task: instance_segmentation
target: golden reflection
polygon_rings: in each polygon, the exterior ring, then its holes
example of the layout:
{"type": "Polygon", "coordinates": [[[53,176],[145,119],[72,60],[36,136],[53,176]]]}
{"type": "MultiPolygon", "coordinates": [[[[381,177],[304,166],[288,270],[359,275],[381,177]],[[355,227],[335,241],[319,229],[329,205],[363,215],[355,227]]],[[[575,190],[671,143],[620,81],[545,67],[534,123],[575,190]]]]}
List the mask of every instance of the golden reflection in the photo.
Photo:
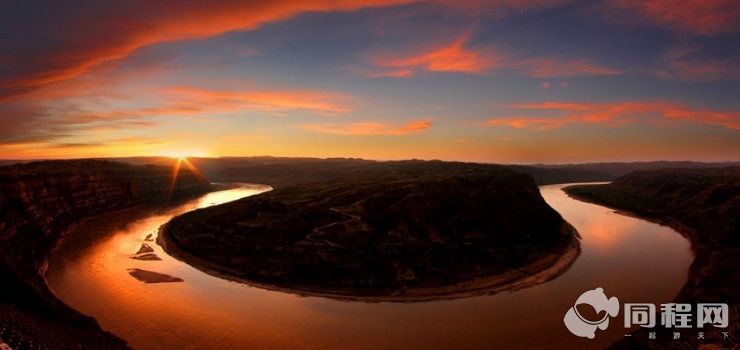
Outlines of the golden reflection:
{"type": "Polygon", "coordinates": [[[561,191],[562,185],[542,188],[543,197],[583,235],[582,254],[565,274],[547,283],[515,292],[453,300],[406,304],[349,302],[315,297],[305,297],[257,288],[214,277],[168,255],[156,243],[150,244],[162,261],[142,261],[129,258],[148,237],[173,217],[187,211],[227,202],[269,190],[266,186],[246,185],[240,188],[209,193],[166,210],[141,208],[134,216],[130,211],[111,214],[82,224],[69,235],[73,237],[106,237],[91,241],[89,247],[63,246],[53,254],[46,277],[52,289],[65,303],[86,314],[94,316],[103,327],[124,338],[136,349],[195,349],[208,348],[231,349],[253,348],[292,349],[296,348],[373,350],[380,348],[409,348],[446,349],[464,346],[471,348],[522,348],[522,333],[535,328],[540,336],[527,339],[525,345],[538,348],[592,349],[605,347],[624,336],[623,327],[613,327],[592,341],[586,342],[567,333],[562,323],[563,311],[572,306],[573,298],[588,288],[598,285],[627,300],[670,301],[686,280],[691,258],[688,242],[672,230],[630,217],[611,214],[608,209],[574,200],[561,191]],[[138,268],[182,278],[181,283],[145,284],[131,277],[128,268],[138,268]]]}
{"type": "Polygon", "coordinates": [[[636,230],[636,226],[640,223],[635,220],[625,220],[623,216],[612,212],[605,212],[595,220],[581,220],[582,228],[580,232],[585,233],[586,238],[583,240],[583,244],[587,244],[591,247],[598,249],[600,251],[609,251],[616,252],[615,248],[627,244],[624,237],[630,237],[636,230]]]}

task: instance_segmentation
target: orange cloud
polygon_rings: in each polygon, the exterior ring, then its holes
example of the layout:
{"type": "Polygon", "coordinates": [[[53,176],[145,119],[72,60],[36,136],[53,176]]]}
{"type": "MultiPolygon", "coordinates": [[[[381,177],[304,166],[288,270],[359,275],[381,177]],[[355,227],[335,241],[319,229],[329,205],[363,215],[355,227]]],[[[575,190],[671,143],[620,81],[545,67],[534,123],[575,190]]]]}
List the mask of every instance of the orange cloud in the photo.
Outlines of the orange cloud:
{"type": "Polygon", "coordinates": [[[514,57],[489,47],[475,49],[464,47],[470,36],[466,35],[458,38],[449,44],[406,56],[391,56],[385,55],[373,57],[372,61],[375,66],[383,68],[382,71],[369,74],[369,76],[395,77],[404,78],[412,76],[419,71],[440,72],[450,72],[474,74],[484,74],[493,69],[512,69],[519,75],[542,78],[561,77],[583,75],[590,76],[619,74],[620,72],[614,69],[590,62],[584,59],[570,59],[555,57],[527,58],[523,59],[514,57]]]}
{"type": "Polygon", "coordinates": [[[308,110],[325,113],[344,113],[352,110],[346,106],[348,97],[340,94],[322,91],[304,90],[274,91],[234,91],[212,90],[189,87],[171,87],[165,93],[172,95],[179,101],[177,105],[169,108],[175,112],[179,110],[186,113],[193,112],[220,110],[249,109],[272,111],[291,110],[308,110]]]}
{"type": "Polygon", "coordinates": [[[54,8],[65,15],[57,17],[30,17],[5,24],[11,26],[3,31],[9,34],[24,33],[21,37],[9,39],[3,49],[3,56],[0,60],[4,68],[0,80],[0,100],[26,93],[46,84],[77,76],[101,63],[125,57],[137,49],[163,42],[186,39],[197,39],[221,34],[229,31],[253,29],[265,23],[282,20],[303,12],[312,11],[350,11],[366,7],[385,6],[407,3],[411,0],[360,0],[356,1],[306,0],[241,1],[231,0],[212,2],[194,0],[173,2],[110,2],[97,4],[93,6],[78,6],[61,2],[55,3],[45,11],[50,11],[54,8]],[[22,23],[23,28],[14,28],[12,23],[22,23]]]}
{"type": "Polygon", "coordinates": [[[406,135],[421,132],[431,127],[433,123],[429,120],[419,120],[400,125],[390,125],[385,123],[371,122],[364,122],[341,124],[310,124],[302,126],[307,130],[330,134],[341,135],[366,136],[391,135],[395,136],[406,135]]]}
{"type": "Polygon", "coordinates": [[[450,44],[432,49],[421,53],[405,57],[376,57],[373,62],[378,66],[390,69],[380,75],[399,77],[407,77],[413,75],[415,71],[422,70],[438,72],[483,73],[496,64],[497,59],[494,55],[469,49],[464,46],[469,37],[466,35],[455,40],[450,44]]]}
{"type": "Polygon", "coordinates": [[[740,27],[740,3],[736,0],[652,0],[648,1],[642,0],[612,0],[608,3],[614,8],[626,10],[643,18],[653,23],[700,34],[709,35],[737,31],[740,27]]]}
{"type": "Polygon", "coordinates": [[[171,142],[158,139],[139,137],[122,137],[120,138],[110,138],[103,141],[84,141],[62,142],[51,142],[47,140],[39,142],[23,142],[15,144],[0,144],[0,153],[4,158],[19,159],[33,159],[40,158],[44,159],[55,158],[80,158],[99,157],[102,155],[113,157],[122,157],[134,155],[150,155],[155,151],[166,146],[171,142]]]}
{"type": "Polygon", "coordinates": [[[693,123],[719,126],[730,129],[740,129],[740,112],[733,111],[729,112],[694,108],[671,102],[630,102],[608,103],[580,103],[546,102],[544,103],[515,105],[511,107],[518,110],[541,111],[558,113],[558,115],[550,117],[542,116],[514,116],[490,119],[485,123],[490,126],[507,126],[515,128],[525,128],[537,130],[548,130],[561,128],[574,125],[598,125],[615,127],[640,122],[650,122],[654,125],[662,125],[672,123],[693,123]]]}
{"type": "MultiPolygon", "coordinates": [[[[157,104],[144,107],[135,107],[107,106],[104,99],[92,96],[93,103],[84,103],[88,100],[65,103],[61,107],[41,104],[0,104],[0,113],[3,117],[0,133],[0,145],[8,144],[53,143],[58,140],[80,135],[89,135],[98,131],[107,131],[135,128],[151,128],[162,122],[155,117],[182,117],[194,122],[218,122],[207,116],[219,113],[230,113],[256,111],[275,114],[298,110],[309,111],[323,115],[333,115],[352,111],[349,105],[351,98],[345,95],[331,92],[310,90],[265,90],[243,91],[210,90],[200,88],[175,86],[163,90],[139,91],[143,95],[160,99],[157,104]]],[[[52,96],[50,101],[57,102],[52,96]]]]}

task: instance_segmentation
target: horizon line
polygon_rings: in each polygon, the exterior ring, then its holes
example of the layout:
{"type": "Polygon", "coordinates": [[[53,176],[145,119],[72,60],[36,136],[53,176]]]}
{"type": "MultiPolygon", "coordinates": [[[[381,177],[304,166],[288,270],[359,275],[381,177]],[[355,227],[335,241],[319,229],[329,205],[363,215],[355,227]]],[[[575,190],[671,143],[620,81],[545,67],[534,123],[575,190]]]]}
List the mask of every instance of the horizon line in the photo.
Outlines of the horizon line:
{"type": "MultiPolygon", "coordinates": [[[[740,163],[740,159],[736,160],[707,160],[685,159],[675,160],[663,159],[641,160],[596,160],[590,161],[540,162],[517,163],[505,162],[463,160],[430,158],[410,158],[388,159],[377,159],[347,156],[339,157],[299,156],[246,155],[226,155],[222,156],[185,156],[182,158],[195,159],[215,159],[238,158],[274,158],[297,159],[317,159],[321,160],[342,159],[350,159],[381,162],[398,161],[432,161],[451,162],[485,164],[545,166],[560,165],[612,164],[645,163],[692,163],[715,164],[733,164],[740,163]]],[[[22,163],[42,161],[77,160],[114,160],[140,158],[166,158],[175,159],[180,158],[175,156],[161,155],[157,155],[145,156],[140,155],[136,156],[94,157],[46,158],[0,158],[0,162],[11,162],[22,163]]]]}

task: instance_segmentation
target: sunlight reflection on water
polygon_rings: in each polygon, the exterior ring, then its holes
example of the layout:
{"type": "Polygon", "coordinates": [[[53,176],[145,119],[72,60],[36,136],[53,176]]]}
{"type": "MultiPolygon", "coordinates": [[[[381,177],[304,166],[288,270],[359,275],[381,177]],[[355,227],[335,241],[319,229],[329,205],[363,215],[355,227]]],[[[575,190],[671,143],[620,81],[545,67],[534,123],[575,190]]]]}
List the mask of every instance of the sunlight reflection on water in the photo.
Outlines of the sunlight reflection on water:
{"type": "Polygon", "coordinates": [[[50,286],[64,302],[86,314],[96,317],[102,326],[127,340],[136,349],[178,348],[182,349],[307,348],[395,349],[416,348],[442,349],[541,348],[573,348],[596,349],[624,336],[621,318],[613,320],[613,326],[594,340],[579,339],[567,332],[562,323],[563,315],[580,293],[598,286],[625,301],[662,303],[670,301],[685,282],[692,257],[688,242],[680,235],[669,228],[615,213],[607,208],[574,200],[561,191],[563,185],[541,186],[542,196],[582,235],[582,254],[568,271],[551,282],[512,293],[408,304],[349,302],[269,291],[210,276],[165,254],[159,246],[149,242],[163,261],[141,261],[128,258],[139,249],[145,238],[173,217],[187,211],[233,200],[265,191],[267,187],[251,187],[211,193],[173,208],[116,213],[83,224],[71,237],[97,236],[65,245],[53,257],[47,276],[50,286]],[[183,283],[144,284],[127,275],[128,268],[141,268],[183,278],[183,283]]]}

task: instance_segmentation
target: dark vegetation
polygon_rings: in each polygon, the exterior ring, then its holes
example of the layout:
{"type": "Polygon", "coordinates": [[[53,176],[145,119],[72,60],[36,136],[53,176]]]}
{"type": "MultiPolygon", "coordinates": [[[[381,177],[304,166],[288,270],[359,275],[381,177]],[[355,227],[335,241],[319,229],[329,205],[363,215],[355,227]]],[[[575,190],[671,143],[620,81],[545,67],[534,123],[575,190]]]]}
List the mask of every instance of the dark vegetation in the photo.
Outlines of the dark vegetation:
{"type": "MultiPolygon", "coordinates": [[[[609,185],[585,185],[566,188],[566,192],[575,197],[635,213],[640,216],[650,218],[673,227],[690,239],[695,255],[689,274],[689,280],[676,298],[677,302],[697,303],[702,302],[718,302],[731,304],[730,324],[734,339],[740,336],[738,329],[740,325],[740,273],[738,269],[740,265],[740,166],[708,169],[667,169],[635,172],[619,178],[609,185]]],[[[648,346],[669,347],[698,346],[696,339],[667,343],[659,342],[653,345],[640,343],[647,336],[637,336],[619,343],[614,348],[644,348],[648,346]]],[[[717,329],[708,329],[706,339],[710,342],[723,338],[717,329]]],[[[671,339],[671,331],[664,330],[664,338],[671,339]]]]}
{"type": "Polygon", "coordinates": [[[218,206],[195,211],[173,219],[163,231],[169,240],[190,255],[227,269],[230,274],[253,281],[295,289],[327,291],[338,294],[385,295],[404,289],[447,286],[505,272],[554,252],[561,252],[574,241],[573,233],[559,215],[545,203],[531,177],[500,166],[466,163],[403,161],[399,162],[374,162],[332,174],[327,181],[281,187],[271,192],[218,206]]]}
{"type": "MultiPolygon", "coordinates": [[[[333,158],[285,157],[256,156],[250,157],[189,158],[189,160],[199,168],[208,179],[217,182],[246,182],[268,184],[275,187],[323,181],[352,172],[360,172],[367,167],[376,167],[376,161],[354,158],[333,158]]],[[[504,165],[513,170],[531,175],[538,185],[578,182],[612,181],[618,177],[634,171],[669,168],[709,168],[733,166],[739,166],[740,162],[707,163],[686,161],[653,161],[651,162],[623,162],[601,163],[559,164],[504,165]]],[[[130,157],[126,158],[115,158],[110,160],[137,165],[156,165],[171,166],[173,159],[168,157],[130,157]]],[[[0,160],[0,165],[10,164],[28,161],[0,160]]],[[[439,163],[470,164],[474,163],[430,161],[439,163]]],[[[485,166],[483,163],[476,166],[485,166]]]]}
{"type": "Polygon", "coordinates": [[[153,166],[139,166],[105,161],[78,160],[74,161],[48,161],[0,167],[0,284],[0,337],[14,349],[46,348],[57,349],[88,349],[127,348],[125,342],[100,328],[94,319],[83,315],[66,306],[51,293],[46,285],[43,274],[48,256],[53,248],[63,237],[64,233],[82,220],[108,212],[143,205],[153,205],[166,202],[173,198],[202,193],[210,189],[210,185],[202,179],[186,171],[181,172],[173,189],[171,185],[171,167],[153,166]]]}
{"type": "MultiPolygon", "coordinates": [[[[340,176],[345,177],[354,173],[361,173],[366,169],[377,169],[380,162],[355,158],[330,158],[326,159],[302,157],[264,157],[255,157],[188,158],[210,179],[219,182],[247,182],[268,184],[274,187],[324,181],[340,176]]],[[[655,161],[649,162],[593,163],[552,165],[548,164],[516,165],[505,165],[513,170],[531,175],[539,185],[580,182],[611,181],[618,177],[633,171],[666,168],[723,167],[733,165],[740,165],[740,163],[707,163],[683,161],[677,162],[655,161]]],[[[133,158],[119,158],[115,160],[135,164],[171,164],[171,158],[155,157],[135,157],[133,158]]],[[[430,161],[430,163],[456,164],[466,166],[486,167],[490,165],[456,162],[430,161]]]]}

